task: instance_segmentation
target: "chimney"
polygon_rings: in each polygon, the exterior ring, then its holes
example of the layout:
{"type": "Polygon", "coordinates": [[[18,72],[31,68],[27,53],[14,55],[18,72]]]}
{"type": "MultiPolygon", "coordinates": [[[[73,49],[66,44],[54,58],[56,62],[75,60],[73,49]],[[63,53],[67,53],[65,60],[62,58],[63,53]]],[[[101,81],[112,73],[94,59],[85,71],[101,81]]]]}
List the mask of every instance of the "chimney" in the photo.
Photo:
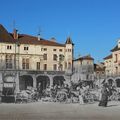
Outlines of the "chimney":
{"type": "Polygon", "coordinates": [[[56,42],[56,40],[53,36],[50,40],[50,41],[55,42],[56,42]]]}
{"type": "Polygon", "coordinates": [[[40,34],[38,34],[38,41],[40,41],[40,34]]]}
{"type": "Polygon", "coordinates": [[[18,39],[18,30],[14,29],[13,32],[13,37],[14,39],[18,39]]]}

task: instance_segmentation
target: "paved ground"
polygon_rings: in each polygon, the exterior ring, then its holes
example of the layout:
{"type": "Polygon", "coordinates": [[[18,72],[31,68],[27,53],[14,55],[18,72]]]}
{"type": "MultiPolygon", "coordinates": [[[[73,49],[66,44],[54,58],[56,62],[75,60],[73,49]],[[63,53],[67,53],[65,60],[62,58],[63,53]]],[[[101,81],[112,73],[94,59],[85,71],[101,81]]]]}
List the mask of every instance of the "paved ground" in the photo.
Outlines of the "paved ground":
{"type": "Polygon", "coordinates": [[[7,104],[4,103],[0,104],[0,120],[120,120],[120,102],[109,102],[108,107],[104,108],[105,107],[98,107],[98,103],[90,104],[80,105],[77,103],[72,104],[58,103],[45,103],[38,102],[34,103],[20,104],[15,104],[11,103],[7,104]]]}

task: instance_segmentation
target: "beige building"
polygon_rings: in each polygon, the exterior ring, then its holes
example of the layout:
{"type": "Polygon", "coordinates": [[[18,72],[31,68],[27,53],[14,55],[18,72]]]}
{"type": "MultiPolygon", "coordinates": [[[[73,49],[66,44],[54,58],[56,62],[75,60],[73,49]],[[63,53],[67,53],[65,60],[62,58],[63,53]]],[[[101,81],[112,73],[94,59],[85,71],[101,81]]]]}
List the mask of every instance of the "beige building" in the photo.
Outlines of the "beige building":
{"type": "Polygon", "coordinates": [[[117,87],[120,87],[120,40],[118,40],[117,44],[111,51],[112,53],[108,56],[104,58],[105,70],[106,78],[109,82],[110,84],[114,83],[117,87]]]}
{"type": "Polygon", "coordinates": [[[119,75],[120,73],[120,40],[118,40],[117,44],[111,51],[112,53],[108,56],[104,58],[104,60],[106,75],[108,76],[113,75],[111,76],[115,75],[119,75]]]}
{"type": "Polygon", "coordinates": [[[105,72],[106,76],[110,76],[113,75],[113,63],[112,54],[109,55],[104,58],[104,60],[105,72]]]}
{"type": "Polygon", "coordinates": [[[8,33],[8,32],[1,24],[0,27],[0,76],[0,82],[2,87],[3,81],[9,82],[14,81],[16,84],[15,88],[18,90],[26,89],[28,85],[29,86],[36,87],[39,82],[43,83],[45,82],[45,85],[43,85],[43,88],[46,88],[47,84],[48,84],[52,85],[54,81],[54,77],[58,75],[58,80],[64,78],[72,72],[73,48],[74,46],[70,37],[69,36],[64,44],[62,44],[58,43],[55,39],[56,38],[52,38],[49,40],[42,39],[40,35],[36,36],[34,36],[23,34],[18,34],[16,29],[12,32],[14,33],[8,33]]]}
{"type": "Polygon", "coordinates": [[[89,55],[85,55],[87,56],[83,56],[78,58],[73,61],[73,67],[74,73],[73,71],[74,74],[72,76],[72,81],[76,82],[81,81],[83,81],[88,84],[92,86],[91,87],[93,86],[94,76],[94,59],[89,55]]]}

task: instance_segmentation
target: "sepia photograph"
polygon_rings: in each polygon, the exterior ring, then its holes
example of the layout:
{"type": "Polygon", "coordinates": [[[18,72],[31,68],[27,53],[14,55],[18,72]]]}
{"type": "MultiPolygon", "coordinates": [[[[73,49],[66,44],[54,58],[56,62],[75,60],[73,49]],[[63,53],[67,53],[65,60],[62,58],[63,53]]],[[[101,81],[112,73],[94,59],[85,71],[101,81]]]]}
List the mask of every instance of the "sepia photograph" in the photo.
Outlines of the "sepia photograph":
{"type": "Polygon", "coordinates": [[[0,0],[0,120],[120,120],[120,0],[0,0]]]}

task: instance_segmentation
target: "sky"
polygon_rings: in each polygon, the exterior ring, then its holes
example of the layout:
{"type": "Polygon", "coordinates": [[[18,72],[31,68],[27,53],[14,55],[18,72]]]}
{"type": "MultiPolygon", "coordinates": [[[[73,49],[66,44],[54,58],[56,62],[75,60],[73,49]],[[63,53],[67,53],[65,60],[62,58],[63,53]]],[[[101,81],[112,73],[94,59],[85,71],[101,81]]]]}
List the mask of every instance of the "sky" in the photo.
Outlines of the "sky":
{"type": "Polygon", "coordinates": [[[0,0],[0,24],[1,24],[9,31],[7,32],[12,32],[14,27],[22,34],[28,34],[32,35],[37,36],[39,30],[40,28],[40,33],[42,38],[47,39],[49,40],[50,38],[55,37],[58,43],[65,43],[66,40],[68,36],[70,36],[74,44],[74,58],[78,58],[79,56],[83,56],[89,54],[94,58],[96,62],[99,61],[103,61],[103,58],[110,54],[110,50],[117,44],[117,41],[120,37],[120,0],[0,0]]]}

